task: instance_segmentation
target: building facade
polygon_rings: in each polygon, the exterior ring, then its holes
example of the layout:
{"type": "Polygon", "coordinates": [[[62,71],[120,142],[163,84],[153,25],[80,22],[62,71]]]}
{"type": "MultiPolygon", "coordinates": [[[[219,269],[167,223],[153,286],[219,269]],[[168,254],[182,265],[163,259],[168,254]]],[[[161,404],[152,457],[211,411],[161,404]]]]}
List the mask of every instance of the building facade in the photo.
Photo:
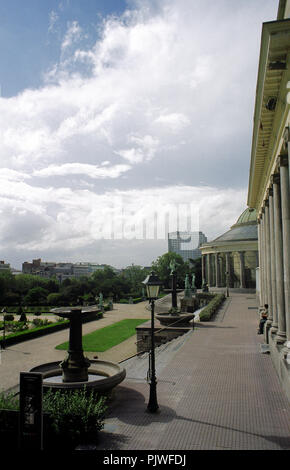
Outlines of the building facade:
{"type": "Polygon", "coordinates": [[[206,243],[201,246],[202,260],[202,279],[210,287],[249,288],[256,288],[256,270],[258,263],[258,242],[256,212],[254,209],[246,209],[240,216],[235,224],[228,231],[211,242],[206,243]]]}
{"type": "Polygon", "coordinates": [[[65,279],[78,278],[85,276],[88,277],[92,275],[95,271],[104,269],[105,265],[101,265],[94,263],[78,263],[62,262],[58,263],[54,262],[44,262],[40,259],[35,259],[30,263],[25,261],[22,265],[22,273],[27,274],[32,274],[48,278],[55,277],[61,282],[65,280],[65,279]]]}
{"type": "Polygon", "coordinates": [[[206,236],[201,232],[191,232],[177,231],[168,233],[168,252],[173,252],[178,254],[182,257],[184,261],[189,261],[189,259],[196,259],[201,257],[201,252],[199,248],[201,244],[206,242],[207,240],[206,236]]]}
{"type": "Polygon", "coordinates": [[[268,304],[269,315],[266,325],[265,340],[268,344],[272,359],[284,388],[290,400],[290,204],[289,172],[290,137],[290,0],[280,0],[278,10],[277,20],[263,24],[262,31],[255,106],[248,194],[248,206],[257,210],[260,271],[260,305],[268,304]]]}
{"type": "Polygon", "coordinates": [[[4,259],[3,261],[2,259],[0,262],[0,272],[6,271],[11,272],[10,264],[9,263],[5,263],[4,259]]]}

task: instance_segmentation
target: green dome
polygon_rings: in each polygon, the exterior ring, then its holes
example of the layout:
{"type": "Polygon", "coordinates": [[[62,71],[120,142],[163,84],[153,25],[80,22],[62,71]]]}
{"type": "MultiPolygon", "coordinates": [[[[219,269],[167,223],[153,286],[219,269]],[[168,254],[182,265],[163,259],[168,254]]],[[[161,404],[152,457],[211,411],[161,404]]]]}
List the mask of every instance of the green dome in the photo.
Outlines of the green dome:
{"type": "Polygon", "coordinates": [[[237,221],[235,225],[238,225],[251,222],[257,222],[257,218],[256,209],[251,208],[247,208],[240,216],[237,221]]]}

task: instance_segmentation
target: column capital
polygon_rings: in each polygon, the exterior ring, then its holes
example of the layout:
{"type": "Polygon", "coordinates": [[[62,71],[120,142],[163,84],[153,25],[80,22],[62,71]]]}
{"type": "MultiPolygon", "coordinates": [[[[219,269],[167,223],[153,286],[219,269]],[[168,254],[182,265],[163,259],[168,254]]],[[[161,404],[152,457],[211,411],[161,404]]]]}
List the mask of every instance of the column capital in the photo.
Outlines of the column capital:
{"type": "Polygon", "coordinates": [[[288,155],[286,154],[280,154],[278,158],[278,163],[280,168],[281,167],[288,166],[288,155]]]}
{"type": "Polygon", "coordinates": [[[273,190],[272,185],[270,188],[269,186],[268,192],[269,198],[271,196],[272,198],[273,194],[273,190]]]}
{"type": "Polygon", "coordinates": [[[272,175],[271,178],[271,182],[274,186],[274,184],[279,184],[280,182],[280,174],[276,173],[272,175]]]}
{"type": "MultiPolygon", "coordinates": [[[[269,207],[269,199],[266,199],[264,203],[265,204],[265,208],[268,207],[269,207]]],[[[268,196],[268,195],[267,194],[267,196],[268,196]]]]}
{"type": "Polygon", "coordinates": [[[288,144],[290,140],[290,130],[289,126],[286,126],[284,130],[283,137],[282,135],[283,140],[282,149],[282,153],[287,153],[288,148],[288,144]]]}

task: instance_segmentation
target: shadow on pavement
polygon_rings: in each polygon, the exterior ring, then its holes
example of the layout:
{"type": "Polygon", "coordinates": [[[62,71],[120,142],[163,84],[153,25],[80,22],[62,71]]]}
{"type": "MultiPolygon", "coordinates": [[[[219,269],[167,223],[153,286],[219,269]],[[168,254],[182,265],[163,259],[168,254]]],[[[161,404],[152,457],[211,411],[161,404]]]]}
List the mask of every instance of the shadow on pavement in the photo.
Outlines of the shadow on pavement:
{"type": "MultiPolygon", "coordinates": [[[[115,449],[122,448],[122,445],[130,442],[130,438],[118,432],[118,428],[128,425],[135,426],[138,428],[150,426],[153,423],[169,423],[175,420],[177,425],[179,420],[194,423],[198,426],[201,425],[214,429],[220,429],[222,433],[225,431],[241,433],[243,435],[251,436],[257,438],[266,440],[285,450],[290,449],[290,436],[269,435],[261,434],[233,427],[221,425],[217,423],[188,418],[177,414],[174,409],[159,404],[159,411],[156,413],[149,413],[147,410],[147,402],[149,395],[149,386],[148,389],[148,397],[145,398],[143,394],[133,389],[122,386],[118,386],[118,393],[109,408],[109,412],[107,416],[108,420],[117,419],[119,423],[109,423],[102,432],[100,438],[100,444],[105,446],[110,449],[115,449]]],[[[152,434],[152,439],[154,442],[154,437],[152,434]]]]}

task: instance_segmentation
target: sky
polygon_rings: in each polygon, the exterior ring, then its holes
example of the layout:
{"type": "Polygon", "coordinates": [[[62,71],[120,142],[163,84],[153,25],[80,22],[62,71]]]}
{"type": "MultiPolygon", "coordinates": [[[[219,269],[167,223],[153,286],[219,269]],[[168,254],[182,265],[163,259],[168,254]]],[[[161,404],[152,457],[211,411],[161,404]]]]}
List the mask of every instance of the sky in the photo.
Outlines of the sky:
{"type": "Polygon", "coordinates": [[[228,230],[246,207],[254,108],[262,23],[276,19],[279,0],[45,0],[0,0],[0,258],[19,270],[24,261],[40,258],[45,261],[106,263],[119,268],[134,264],[148,266],[159,256],[167,252],[167,232],[178,230],[200,230],[211,240],[228,230]]]}

